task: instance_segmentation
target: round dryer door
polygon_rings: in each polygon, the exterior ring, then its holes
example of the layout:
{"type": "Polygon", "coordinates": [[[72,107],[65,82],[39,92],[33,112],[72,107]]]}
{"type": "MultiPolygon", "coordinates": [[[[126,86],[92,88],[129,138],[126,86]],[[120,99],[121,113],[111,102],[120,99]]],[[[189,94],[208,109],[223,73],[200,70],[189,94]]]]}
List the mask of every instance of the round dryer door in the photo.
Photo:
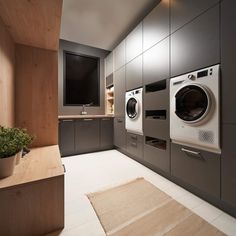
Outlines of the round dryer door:
{"type": "Polygon", "coordinates": [[[128,117],[133,119],[137,116],[138,112],[137,110],[138,108],[137,100],[135,98],[131,98],[127,101],[126,108],[126,112],[128,116],[128,117]]]}
{"type": "Polygon", "coordinates": [[[195,123],[203,119],[207,114],[209,109],[210,103],[210,98],[205,88],[199,85],[189,85],[182,88],[177,92],[175,96],[176,102],[176,108],[175,112],[177,116],[185,122],[188,123],[195,123]]]}

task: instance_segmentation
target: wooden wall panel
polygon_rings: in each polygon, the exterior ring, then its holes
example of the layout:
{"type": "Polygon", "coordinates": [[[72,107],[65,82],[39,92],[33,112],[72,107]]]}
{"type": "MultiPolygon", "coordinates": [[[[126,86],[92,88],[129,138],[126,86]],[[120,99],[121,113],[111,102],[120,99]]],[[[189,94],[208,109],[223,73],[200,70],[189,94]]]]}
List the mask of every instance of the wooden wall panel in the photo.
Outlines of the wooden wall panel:
{"type": "Polygon", "coordinates": [[[36,135],[36,138],[33,144],[34,147],[52,145],[58,143],[58,69],[58,56],[57,52],[53,51],[36,48],[17,44],[16,47],[16,100],[15,104],[16,108],[15,111],[16,125],[25,128],[31,133],[36,135]]]}
{"type": "Polygon", "coordinates": [[[62,0],[0,0],[0,14],[4,22],[16,43],[47,49],[58,50],[61,17],[62,9],[62,0]]]}
{"type": "Polygon", "coordinates": [[[1,20],[0,21],[0,125],[9,126],[13,126],[14,124],[14,71],[15,57],[14,50],[15,52],[14,42],[11,37],[10,35],[7,31],[1,20]]]}

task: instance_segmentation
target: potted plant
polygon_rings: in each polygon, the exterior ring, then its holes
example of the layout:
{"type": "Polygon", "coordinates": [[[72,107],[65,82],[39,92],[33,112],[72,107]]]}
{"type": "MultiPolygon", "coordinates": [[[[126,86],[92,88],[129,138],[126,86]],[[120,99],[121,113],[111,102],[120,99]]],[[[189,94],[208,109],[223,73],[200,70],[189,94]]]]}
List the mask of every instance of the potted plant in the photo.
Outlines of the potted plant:
{"type": "MultiPolygon", "coordinates": [[[[20,152],[26,144],[27,143],[29,143],[29,137],[26,138],[26,132],[17,128],[9,128],[0,126],[0,178],[3,178],[12,175],[14,170],[16,158],[16,154],[20,152]]],[[[30,140],[32,141],[33,138],[31,136],[30,140]]]]}
{"type": "Polygon", "coordinates": [[[28,134],[26,130],[26,129],[13,128],[15,129],[15,133],[16,137],[18,143],[17,144],[20,149],[21,150],[17,153],[16,158],[16,164],[19,164],[21,157],[22,157],[23,149],[27,148],[32,142],[34,138],[34,137],[28,134]]]}

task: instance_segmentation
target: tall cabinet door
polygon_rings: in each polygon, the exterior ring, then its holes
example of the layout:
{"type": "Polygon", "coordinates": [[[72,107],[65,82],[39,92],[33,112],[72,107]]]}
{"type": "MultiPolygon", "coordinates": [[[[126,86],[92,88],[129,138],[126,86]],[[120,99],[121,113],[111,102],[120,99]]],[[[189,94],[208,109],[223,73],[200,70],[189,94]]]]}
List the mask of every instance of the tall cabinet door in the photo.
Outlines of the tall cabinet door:
{"type": "Polygon", "coordinates": [[[143,51],[147,50],[148,49],[154,45],[162,40],[169,35],[169,26],[170,22],[169,18],[169,0],[164,0],[166,1],[162,1],[143,19],[143,51]]]}
{"type": "Polygon", "coordinates": [[[219,10],[219,4],[205,12],[201,15],[189,23],[185,25],[180,29],[171,35],[171,77],[178,75],[202,68],[219,63],[220,61],[220,56],[219,27],[220,27],[219,22],[220,17],[219,10]]]}
{"type": "Polygon", "coordinates": [[[114,145],[119,148],[123,150],[127,149],[126,148],[126,135],[125,122],[125,118],[114,118],[114,145]]]}
{"type": "Polygon", "coordinates": [[[114,73],[114,105],[115,117],[124,117],[125,115],[125,93],[126,89],[125,72],[125,67],[122,67],[114,73]]]}
{"type": "Polygon", "coordinates": [[[114,59],[114,71],[115,71],[119,69],[123,66],[125,65],[125,40],[124,40],[114,49],[113,53],[114,59]]]}

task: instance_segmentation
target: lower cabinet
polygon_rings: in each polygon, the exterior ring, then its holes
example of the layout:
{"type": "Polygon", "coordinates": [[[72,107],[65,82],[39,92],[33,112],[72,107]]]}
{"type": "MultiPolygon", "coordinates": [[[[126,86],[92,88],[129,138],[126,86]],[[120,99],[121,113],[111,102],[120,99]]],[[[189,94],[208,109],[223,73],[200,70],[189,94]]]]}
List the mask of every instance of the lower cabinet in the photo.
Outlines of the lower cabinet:
{"type": "Polygon", "coordinates": [[[109,149],[113,148],[113,118],[102,118],[100,121],[100,148],[103,149],[109,149]]]}
{"type": "Polygon", "coordinates": [[[143,136],[135,134],[129,133],[127,133],[127,152],[133,156],[134,157],[139,159],[143,159],[143,136]]]}
{"type": "Polygon", "coordinates": [[[59,120],[59,144],[61,155],[64,156],[71,155],[75,153],[75,121],[72,119],[62,119],[64,120],[59,120]]]}
{"type": "Polygon", "coordinates": [[[126,150],[126,135],[125,122],[125,118],[123,117],[121,118],[114,118],[114,145],[119,148],[123,150],[126,150]]]}
{"type": "Polygon", "coordinates": [[[205,151],[200,151],[195,149],[180,145],[175,144],[171,143],[171,175],[192,186],[202,191],[215,197],[220,198],[220,155],[212,153],[205,151]]]}
{"type": "Polygon", "coordinates": [[[170,152],[169,141],[148,136],[145,136],[144,149],[144,161],[145,161],[162,171],[163,171],[168,174],[169,174],[170,170],[170,152]]]}
{"type": "Polygon", "coordinates": [[[106,118],[87,118],[81,119],[83,118],[73,119],[59,119],[59,145],[60,151],[62,156],[66,156],[95,151],[110,149],[113,147],[113,118],[108,117],[106,118]]]}
{"type": "Polygon", "coordinates": [[[86,152],[99,150],[99,124],[99,119],[92,119],[88,118],[90,119],[80,119],[76,120],[75,125],[75,152],[78,153],[82,153],[86,152]]]}

